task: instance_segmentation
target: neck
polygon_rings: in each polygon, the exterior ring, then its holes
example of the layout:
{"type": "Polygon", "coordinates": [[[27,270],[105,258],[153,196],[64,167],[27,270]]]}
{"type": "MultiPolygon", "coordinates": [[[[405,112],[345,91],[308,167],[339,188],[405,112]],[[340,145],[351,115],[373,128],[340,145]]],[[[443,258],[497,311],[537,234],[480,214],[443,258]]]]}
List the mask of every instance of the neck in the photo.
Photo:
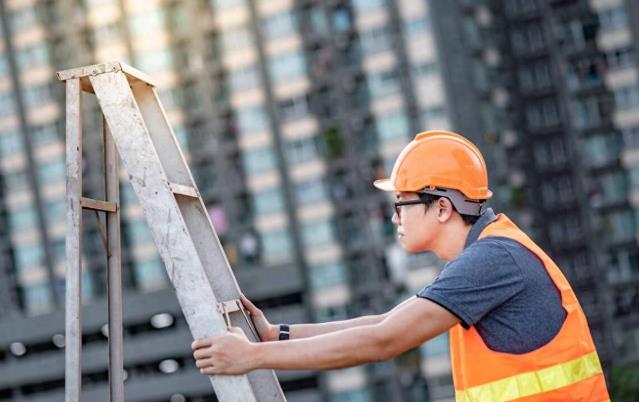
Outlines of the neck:
{"type": "Polygon", "coordinates": [[[438,242],[435,246],[434,249],[435,254],[440,258],[447,261],[451,260],[457,257],[463,250],[470,231],[472,227],[471,225],[466,225],[461,218],[458,216],[453,221],[443,227],[442,228],[442,232],[438,242]]]}

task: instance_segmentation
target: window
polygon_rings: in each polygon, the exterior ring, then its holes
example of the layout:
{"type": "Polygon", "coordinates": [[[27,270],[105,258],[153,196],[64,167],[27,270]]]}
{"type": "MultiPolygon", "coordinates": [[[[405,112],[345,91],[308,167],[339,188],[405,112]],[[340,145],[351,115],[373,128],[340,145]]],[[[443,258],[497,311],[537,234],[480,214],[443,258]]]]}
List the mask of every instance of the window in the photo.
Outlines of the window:
{"type": "Polygon", "coordinates": [[[586,96],[578,100],[574,101],[573,105],[574,111],[574,123],[577,128],[584,129],[600,125],[604,115],[604,110],[601,98],[594,96],[586,96]]]}
{"type": "Polygon", "coordinates": [[[538,129],[551,128],[560,124],[559,111],[556,100],[553,98],[549,98],[529,105],[526,110],[526,114],[528,127],[533,130],[538,129]]]}
{"type": "Polygon", "coordinates": [[[619,135],[615,133],[607,133],[590,136],[586,139],[584,145],[584,160],[592,167],[599,167],[609,163],[618,160],[621,149],[621,139],[619,135]]]}
{"type": "Polygon", "coordinates": [[[0,94],[0,117],[4,117],[13,114],[15,111],[15,102],[14,97],[12,92],[5,92],[0,94]]]}
{"type": "Polygon", "coordinates": [[[16,34],[22,31],[30,28],[36,26],[38,22],[37,17],[35,11],[35,7],[31,6],[27,6],[14,11],[13,11],[9,19],[11,23],[12,34],[16,34]]]}
{"type": "Polygon", "coordinates": [[[143,291],[152,291],[166,288],[169,282],[165,267],[161,260],[157,258],[154,258],[150,260],[136,261],[134,264],[134,276],[137,288],[143,291]]]}
{"type": "Polygon", "coordinates": [[[249,65],[234,69],[229,72],[229,85],[233,91],[239,91],[248,89],[252,89],[260,86],[260,80],[257,68],[255,65],[249,65]]]}
{"type": "Polygon", "coordinates": [[[253,194],[253,202],[255,211],[258,215],[263,214],[267,214],[284,210],[284,199],[281,192],[280,188],[274,188],[261,191],[253,194]]]}
{"type": "Polygon", "coordinates": [[[534,0],[508,0],[503,3],[506,13],[510,17],[516,17],[528,14],[534,11],[536,11],[537,7],[534,0]]]}
{"type": "Polygon", "coordinates": [[[383,25],[366,31],[360,32],[360,39],[362,48],[364,52],[371,54],[391,49],[391,34],[387,26],[383,25]]]}
{"type": "Polygon", "coordinates": [[[49,60],[49,52],[47,46],[41,43],[36,45],[24,48],[18,49],[16,53],[16,60],[19,70],[24,70],[45,64],[48,64],[49,60]]]}
{"type": "Polygon", "coordinates": [[[448,355],[449,349],[449,344],[448,333],[444,333],[424,343],[420,348],[423,357],[427,358],[432,357],[444,356],[448,355]]]}
{"type": "Polygon", "coordinates": [[[325,181],[321,178],[315,178],[300,182],[295,184],[295,194],[298,205],[306,205],[327,200],[327,191],[325,181]]]}
{"type": "Polygon", "coordinates": [[[605,55],[606,62],[609,69],[617,69],[629,66],[634,65],[635,52],[633,48],[629,47],[627,48],[615,49],[608,52],[605,55]]]}
{"type": "Polygon", "coordinates": [[[25,170],[16,170],[5,173],[4,177],[5,181],[5,186],[13,191],[27,188],[30,184],[27,174],[25,170]]]}
{"type": "Polygon", "coordinates": [[[16,131],[11,131],[7,132],[0,133],[0,155],[7,156],[18,153],[22,151],[23,141],[22,137],[20,132],[16,131]]]}
{"type": "Polygon", "coordinates": [[[53,100],[53,93],[51,84],[47,83],[41,85],[26,87],[24,90],[24,97],[27,108],[32,109],[36,108],[52,100],[53,100]]]}
{"type": "Polygon", "coordinates": [[[43,283],[37,284],[30,285],[24,288],[23,291],[24,302],[26,313],[30,315],[36,315],[50,312],[53,308],[53,302],[50,288],[47,283],[43,283]]]}
{"type": "Polygon", "coordinates": [[[339,32],[343,32],[351,29],[353,23],[351,14],[348,9],[344,8],[336,8],[332,13],[332,20],[335,31],[339,32]]]}
{"type": "Polygon", "coordinates": [[[564,166],[568,161],[567,153],[564,141],[560,138],[556,138],[548,141],[536,142],[533,147],[533,153],[535,164],[539,169],[555,168],[564,166]]]}
{"type": "Polygon", "coordinates": [[[615,106],[621,110],[639,107],[639,85],[632,85],[634,86],[624,87],[620,88],[614,91],[615,106]]]}
{"type": "Polygon", "coordinates": [[[268,65],[268,69],[272,80],[276,83],[288,81],[306,75],[306,66],[304,57],[300,52],[297,51],[279,55],[275,55],[270,58],[268,65]]]}
{"type": "Polygon", "coordinates": [[[280,230],[270,231],[262,234],[261,239],[263,254],[263,258],[266,263],[280,263],[290,261],[292,256],[292,246],[290,236],[287,230],[279,229],[280,230]]]}
{"type": "Polygon", "coordinates": [[[222,47],[227,54],[252,46],[253,42],[251,35],[247,27],[236,27],[225,29],[222,33],[222,47]]]}
{"type": "Polygon", "coordinates": [[[279,101],[278,105],[280,112],[280,116],[283,121],[288,121],[298,119],[307,116],[309,112],[307,96],[298,96],[295,97],[279,101]]]}
{"type": "Polygon", "coordinates": [[[353,8],[359,13],[373,10],[385,7],[384,0],[353,0],[352,4],[353,8]]]}
{"type": "Polygon", "coordinates": [[[382,142],[393,140],[399,138],[408,138],[409,130],[409,124],[408,119],[405,113],[398,110],[397,112],[376,117],[377,132],[382,142]]]}
{"type": "Polygon", "coordinates": [[[631,241],[635,239],[637,228],[634,215],[631,209],[612,212],[607,216],[605,228],[609,235],[608,237],[617,242],[631,241]]]}
{"type": "Polygon", "coordinates": [[[268,39],[272,39],[292,34],[297,31],[297,22],[296,17],[292,12],[287,10],[287,11],[263,17],[262,24],[263,35],[268,39]]]}
{"type": "Polygon", "coordinates": [[[324,221],[309,222],[302,224],[302,236],[305,247],[310,247],[326,245],[334,241],[335,238],[333,225],[331,221],[323,220],[324,221]]]}
{"type": "Polygon", "coordinates": [[[446,118],[446,112],[443,106],[435,106],[424,109],[421,114],[424,125],[429,125],[433,121],[435,121],[446,118]]]}
{"type": "Polygon", "coordinates": [[[31,137],[35,145],[40,145],[52,143],[62,138],[58,131],[58,126],[55,122],[50,124],[46,124],[34,126],[31,127],[31,137]]]}
{"type": "Polygon", "coordinates": [[[531,65],[525,65],[519,69],[519,83],[522,90],[527,91],[536,90],[546,88],[552,85],[552,81],[550,68],[550,64],[545,61],[541,62],[538,62],[531,65]]]}
{"type": "Polygon", "coordinates": [[[36,213],[34,208],[30,206],[25,206],[27,207],[21,209],[12,211],[8,216],[10,231],[15,232],[31,228],[31,227],[35,226],[37,218],[36,213]]]}
{"type": "Polygon", "coordinates": [[[130,32],[135,35],[146,34],[150,32],[165,27],[165,16],[163,10],[160,8],[154,8],[152,10],[137,14],[132,15],[129,19],[130,32]]]}
{"type": "Polygon", "coordinates": [[[343,262],[339,261],[312,266],[310,268],[310,278],[311,286],[315,289],[325,288],[339,285],[347,283],[347,276],[346,269],[343,262]]]}
{"type": "Polygon", "coordinates": [[[414,75],[418,77],[431,77],[439,72],[439,66],[434,62],[427,62],[417,65],[415,65],[412,70],[414,75]]]}
{"type": "Polygon", "coordinates": [[[15,259],[16,267],[18,271],[23,271],[42,265],[44,257],[44,251],[40,244],[21,245],[15,248],[15,259]]]}
{"type": "Polygon", "coordinates": [[[150,230],[146,221],[142,220],[132,221],[128,226],[128,233],[130,237],[134,242],[139,243],[150,241],[152,240],[152,236],[150,230]]]}
{"type": "Polygon", "coordinates": [[[272,150],[269,146],[263,148],[251,149],[242,153],[242,163],[246,172],[250,174],[255,174],[267,171],[275,168],[276,164],[275,165],[276,160],[272,150]]]}
{"type": "Polygon", "coordinates": [[[55,160],[46,162],[42,162],[39,164],[37,169],[38,173],[38,178],[42,186],[48,183],[57,182],[64,182],[66,174],[65,162],[61,159],[57,159],[55,160]]]}
{"type": "Polygon", "coordinates": [[[430,28],[430,21],[426,18],[420,18],[408,20],[404,22],[404,34],[408,36],[417,35],[427,32],[430,28]]]}
{"type": "Polygon", "coordinates": [[[400,81],[398,72],[394,69],[383,72],[369,75],[368,80],[369,89],[373,98],[377,98],[398,93],[400,90],[400,81]]]}
{"type": "Polygon", "coordinates": [[[137,62],[138,68],[146,72],[153,72],[171,69],[173,66],[173,58],[171,52],[167,49],[156,49],[156,50],[144,52],[137,55],[137,62]]]}
{"type": "Polygon", "coordinates": [[[534,52],[541,50],[544,46],[544,40],[543,33],[539,24],[537,23],[533,23],[513,29],[510,37],[512,46],[514,50],[517,54],[522,54],[534,52]]]}
{"type": "Polygon", "coordinates": [[[550,209],[556,208],[559,206],[570,204],[576,202],[576,194],[573,181],[570,176],[564,175],[551,179],[545,180],[542,185],[542,198],[544,205],[550,209]]]}
{"type": "Polygon", "coordinates": [[[315,136],[297,139],[288,141],[284,144],[285,148],[285,156],[288,164],[293,165],[310,161],[317,158],[319,154],[319,138],[315,136]]]}
{"type": "Polygon", "coordinates": [[[60,199],[52,202],[47,202],[45,206],[45,213],[47,220],[50,225],[59,224],[64,224],[66,213],[66,204],[65,199],[60,199]]]}
{"type": "Polygon", "coordinates": [[[239,130],[243,133],[247,133],[262,130],[266,128],[268,123],[267,116],[262,106],[255,106],[253,107],[249,107],[236,110],[236,114],[238,123],[239,130]]]}
{"type": "Polygon", "coordinates": [[[599,17],[600,29],[603,31],[609,31],[626,28],[627,24],[627,15],[623,5],[618,7],[602,10],[599,13],[599,17]]]}
{"type": "Polygon", "coordinates": [[[628,181],[624,172],[616,172],[612,173],[609,173],[597,178],[598,188],[597,190],[603,195],[603,201],[607,203],[620,202],[624,201],[628,195],[628,181]]]}
{"type": "Polygon", "coordinates": [[[121,41],[121,35],[120,26],[118,22],[114,22],[112,23],[100,26],[94,28],[93,34],[93,38],[95,46],[99,48],[99,47],[104,46],[115,43],[121,41]]]}
{"type": "Polygon", "coordinates": [[[332,395],[331,402],[371,402],[371,397],[369,389],[360,389],[358,390],[352,390],[342,391],[336,392],[332,395]]]}
{"type": "Polygon", "coordinates": [[[225,8],[230,8],[245,4],[244,3],[244,0],[212,0],[215,6],[216,7],[224,9],[225,8]]]}

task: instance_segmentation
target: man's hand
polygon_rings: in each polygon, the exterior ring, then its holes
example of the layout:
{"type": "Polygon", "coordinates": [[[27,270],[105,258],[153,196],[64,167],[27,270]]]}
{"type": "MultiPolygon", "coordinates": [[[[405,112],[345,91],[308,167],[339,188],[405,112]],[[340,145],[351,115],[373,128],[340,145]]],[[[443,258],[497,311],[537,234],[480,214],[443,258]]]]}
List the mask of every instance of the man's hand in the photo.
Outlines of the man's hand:
{"type": "Polygon", "coordinates": [[[262,311],[258,308],[245,296],[241,293],[241,300],[244,307],[250,314],[253,320],[253,322],[261,340],[265,342],[278,340],[279,332],[279,327],[276,325],[270,324],[262,311]]]}
{"type": "Polygon", "coordinates": [[[226,335],[197,340],[192,343],[193,355],[196,361],[196,366],[200,369],[200,373],[208,375],[231,375],[244,374],[256,368],[257,364],[255,357],[255,345],[248,340],[241,329],[237,327],[231,327],[226,335]]]}

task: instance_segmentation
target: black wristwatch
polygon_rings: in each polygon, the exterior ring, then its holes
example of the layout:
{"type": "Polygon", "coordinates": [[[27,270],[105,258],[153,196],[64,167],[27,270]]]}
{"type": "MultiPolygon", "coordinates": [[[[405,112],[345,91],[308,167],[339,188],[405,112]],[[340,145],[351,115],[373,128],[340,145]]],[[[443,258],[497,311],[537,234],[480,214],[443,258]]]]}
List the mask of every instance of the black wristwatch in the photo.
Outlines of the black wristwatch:
{"type": "Polygon", "coordinates": [[[279,339],[280,341],[284,340],[288,340],[290,337],[290,326],[286,324],[280,324],[279,329],[279,339]]]}

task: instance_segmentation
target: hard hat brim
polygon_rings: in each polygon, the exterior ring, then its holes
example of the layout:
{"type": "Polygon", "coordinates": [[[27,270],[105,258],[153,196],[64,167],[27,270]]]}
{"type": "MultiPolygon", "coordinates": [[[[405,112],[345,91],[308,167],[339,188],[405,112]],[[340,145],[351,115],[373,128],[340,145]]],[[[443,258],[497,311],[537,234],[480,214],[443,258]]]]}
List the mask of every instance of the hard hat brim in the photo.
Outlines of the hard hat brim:
{"type": "Polygon", "coordinates": [[[373,184],[375,187],[383,191],[389,192],[393,192],[397,191],[395,186],[391,179],[387,178],[388,179],[379,179],[374,181],[373,184]]]}

